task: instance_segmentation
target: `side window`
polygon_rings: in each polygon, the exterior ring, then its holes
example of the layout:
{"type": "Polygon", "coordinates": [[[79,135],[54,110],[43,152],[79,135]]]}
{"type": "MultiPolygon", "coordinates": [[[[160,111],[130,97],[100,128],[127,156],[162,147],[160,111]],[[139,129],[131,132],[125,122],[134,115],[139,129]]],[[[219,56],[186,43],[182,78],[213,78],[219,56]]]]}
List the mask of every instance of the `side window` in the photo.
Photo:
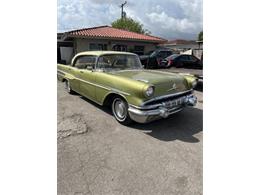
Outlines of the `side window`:
{"type": "Polygon", "coordinates": [[[157,57],[162,58],[166,57],[165,56],[165,52],[161,51],[160,51],[157,56],[157,57]]]}
{"type": "Polygon", "coordinates": [[[95,66],[96,58],[95,56],[81,56],[77,58],[73,66],[74,66],[79,69],[87,69],[88,66],[92,66],[93,68],[95,66]]]}
{"type": "Polygon", "coordinates": [[[160,51],[158,55],[159,58],[165,58],[171,55],[173,53],[170,51],[160,51]]]}
{"type": "Polygon", "coordinates": [[[188,56],[190,57],[190,61],[194,62],[198,61],[196,60],[198,59],[193,56],[188,56]]]}
{"type": "Polygon", "coordinates": [[[136,45],[135,47],[134,45],[134,53],[140,55],[144,55],[144,46],[140,46],[136,45]]]}
{"type": "Polygon", "coordinates": [[[89,49],[90,51],[95,50],[97,50],[97,48],[96,44],[92,43],[89,44],[89,49]]]}
{"type": "Polygon", "coordinates": [[[107,50],[107,44],[102,44],[90,43],[89,46],[89,50],[93,51],[96,50],[107,50]]]}
{"type": "Polygon", "coordinates": [[[114,45],[112,49],[114,51],[127,51],[127,45],[114,45]]]}
{"type": "Polygon", "coordinates": [[[184,55],[180,57],[180,60],[183,61],[189,61],[189,59],[187,55],[184,55]]]}

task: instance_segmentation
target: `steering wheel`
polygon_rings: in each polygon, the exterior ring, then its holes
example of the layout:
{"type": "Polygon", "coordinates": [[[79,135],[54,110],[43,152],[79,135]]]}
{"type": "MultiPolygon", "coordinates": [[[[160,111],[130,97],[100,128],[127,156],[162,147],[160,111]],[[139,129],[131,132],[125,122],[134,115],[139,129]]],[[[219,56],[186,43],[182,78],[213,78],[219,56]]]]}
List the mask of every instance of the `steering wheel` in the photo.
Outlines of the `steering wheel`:
{"type": "Polygon", "coordinates": [[[114,64],[119,60],[115,59],[113,63],[112,61],[111,67],[114,67],[114,64]]]}

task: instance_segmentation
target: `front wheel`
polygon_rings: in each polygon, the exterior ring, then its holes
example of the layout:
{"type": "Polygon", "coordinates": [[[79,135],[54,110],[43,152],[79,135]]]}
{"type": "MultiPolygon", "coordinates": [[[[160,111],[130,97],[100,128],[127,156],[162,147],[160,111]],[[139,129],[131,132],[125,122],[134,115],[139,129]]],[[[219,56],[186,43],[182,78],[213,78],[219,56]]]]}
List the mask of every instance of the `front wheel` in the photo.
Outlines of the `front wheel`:
{"type": "Polygon", "coordinates": [[[118,122],[124,125],[130,125],[128,124],[132,123],[132,121],[130,117],[129,118],[128,110],[128,106],[127,102],[120,97],[116,97],[113,101],[112,106],[112,111],[115,118],[118,122]]]}

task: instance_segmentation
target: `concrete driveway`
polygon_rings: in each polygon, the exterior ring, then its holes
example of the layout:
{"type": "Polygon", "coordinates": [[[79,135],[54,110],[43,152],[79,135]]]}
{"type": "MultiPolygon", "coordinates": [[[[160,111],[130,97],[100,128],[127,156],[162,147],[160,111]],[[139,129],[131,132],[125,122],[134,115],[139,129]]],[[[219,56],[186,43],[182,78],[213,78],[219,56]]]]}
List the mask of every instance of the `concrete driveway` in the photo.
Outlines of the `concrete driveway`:
{"type": "Polygon", "coordinates": [[[58,130],[57,134],[58,162],[58,194],[72,195],[99,194],[113,195],[120,194],[143,194],[148,195],[169,194],[192,195],[202,194],[202,131],[203,127],[202,122],[203,108],[202,92],[195,92],[199,100],[199,102],[195,108],[188,108],[174,115],[169,118],[153,122],[149,124],[134,124],[130,127],[126,127],[119,124],[113,117],[109,109],[101,107],[84,98],[79,95],[70,95],[66,93],[63,87],[63,83],[58,82],[58,130]]]}

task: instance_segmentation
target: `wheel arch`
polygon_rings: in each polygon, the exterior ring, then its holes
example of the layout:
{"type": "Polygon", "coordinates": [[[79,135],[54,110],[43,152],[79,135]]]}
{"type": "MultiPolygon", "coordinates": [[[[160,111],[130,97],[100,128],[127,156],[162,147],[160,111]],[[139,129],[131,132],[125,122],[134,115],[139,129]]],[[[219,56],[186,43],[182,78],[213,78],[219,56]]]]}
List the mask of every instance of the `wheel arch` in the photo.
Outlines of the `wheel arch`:
{"type": "Polygon", "coordinates": [[[64,82],[69,80],[66,78],[62,78],[61,82],[64,82]]]}
{"type": "Polygon", "coordinates": [[[112,93],[107,94],[104,99],[102,105],[107,106],[113,105],[112,104],[112,102],[114,98],[119,97],[126,101],[128,105],[128,102],[125,96],[119,93],[114,92],[110,92],[112,93]]]}

